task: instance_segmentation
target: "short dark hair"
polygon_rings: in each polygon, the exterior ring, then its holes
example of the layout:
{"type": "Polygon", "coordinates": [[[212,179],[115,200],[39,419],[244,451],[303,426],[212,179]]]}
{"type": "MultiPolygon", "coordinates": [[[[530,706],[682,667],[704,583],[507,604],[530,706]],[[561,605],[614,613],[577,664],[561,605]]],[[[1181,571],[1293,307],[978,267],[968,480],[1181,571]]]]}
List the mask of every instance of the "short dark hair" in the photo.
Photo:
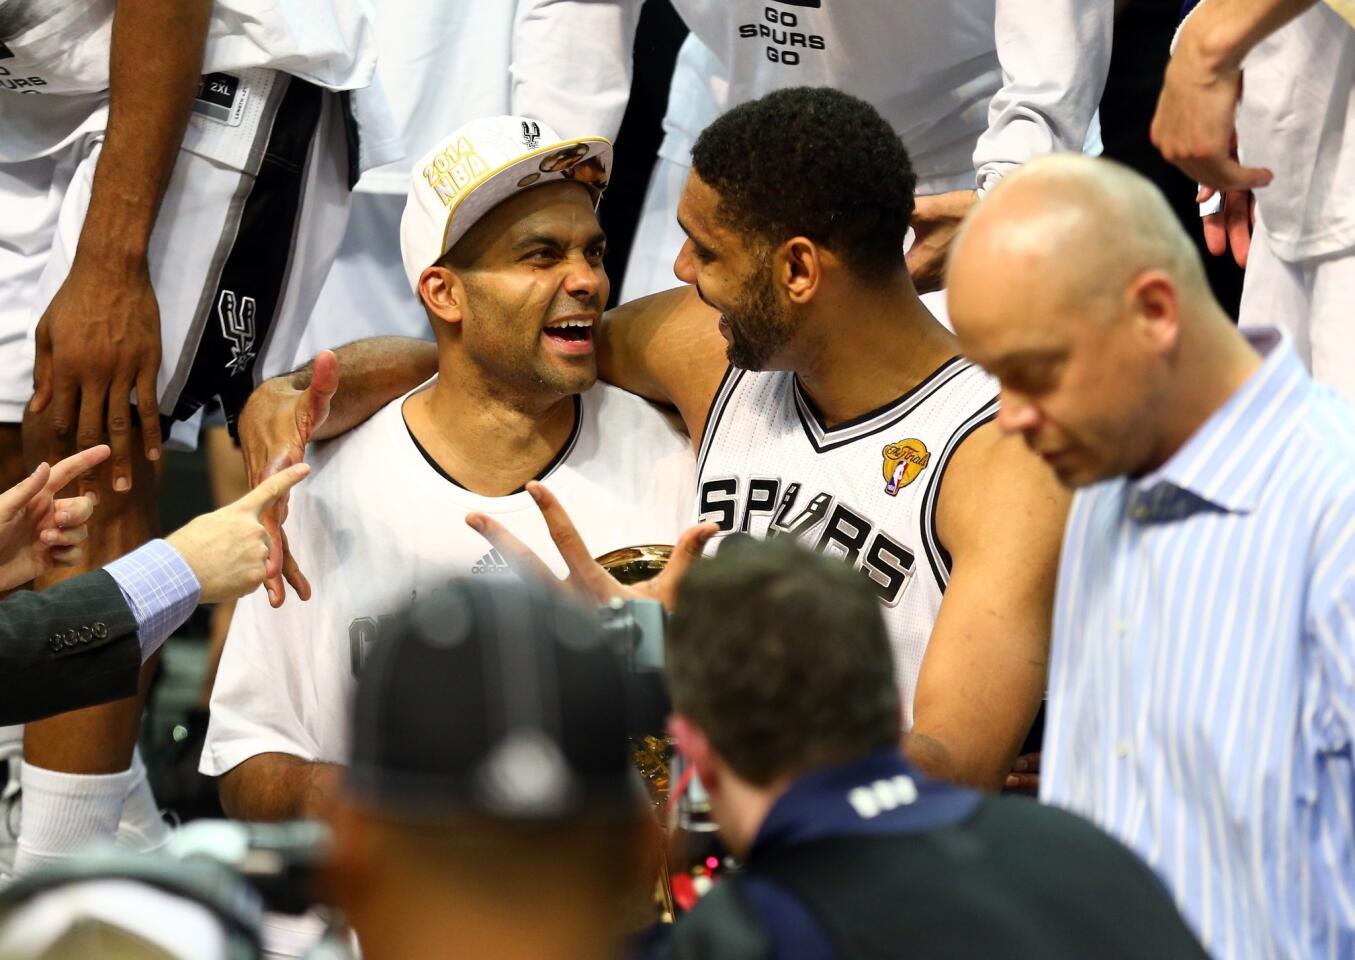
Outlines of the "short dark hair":
{"type": "Polygon", "coordinates": [[[714,558],[694,566],[681,585],[667,639],[666,672],[674,708],[701,726],[715,748],[741,778],[762,786],[781,776],[848,761],[900,742],[901,720],[892,653],[877,598],[861,575],[839,559],[812,553],[784,537],[765,542],[749,541],[727,546],[714,558]]]}
{"type": "Polygon", "coordinates": [[[867,102],[831,88],[798,87],[777,91],[731,109],[704,130],[692,150],[692,167],[700,178],[720,195],[720,212],[732,228],[774,246],[800,234],[831,249],[863,280],[903,265],[903,243],[914,208],[915,173],[904,145],[887,121],[867,102]]]}

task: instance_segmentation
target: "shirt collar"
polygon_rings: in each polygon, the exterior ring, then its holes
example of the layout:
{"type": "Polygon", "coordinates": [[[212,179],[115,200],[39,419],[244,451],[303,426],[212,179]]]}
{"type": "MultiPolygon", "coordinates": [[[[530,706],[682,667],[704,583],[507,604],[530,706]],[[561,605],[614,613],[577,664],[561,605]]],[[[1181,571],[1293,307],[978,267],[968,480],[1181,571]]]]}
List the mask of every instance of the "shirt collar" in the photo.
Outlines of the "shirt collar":
{"type": "Polygon", "coordinates": [[[1295,414],[1306,400],[1308,376],[1287,338],[1275,328],[1263,327],[1242,332],[1264,359],[1260,368],[1156,471],[1126,483],[1127,507],[1133,519],[1145,522],[1179,519],[1197,510],[1211,508],[1243,513],[1255,510],[1267,474],[1278,466],[1273,460],[1279,444],[1297,422],[1295,414]]]}
{"type": "Polygon", "coordinates": [[[929,779],[909,764],[895,749],[883,749],[847,763],[817,770],[798,778],[775,802],[762,824],[749,855],[749,860],[774,848],[830,836],[911,833],[934,829],[966,819],[979,802],[980,796],[972,790],[929,779]]]}

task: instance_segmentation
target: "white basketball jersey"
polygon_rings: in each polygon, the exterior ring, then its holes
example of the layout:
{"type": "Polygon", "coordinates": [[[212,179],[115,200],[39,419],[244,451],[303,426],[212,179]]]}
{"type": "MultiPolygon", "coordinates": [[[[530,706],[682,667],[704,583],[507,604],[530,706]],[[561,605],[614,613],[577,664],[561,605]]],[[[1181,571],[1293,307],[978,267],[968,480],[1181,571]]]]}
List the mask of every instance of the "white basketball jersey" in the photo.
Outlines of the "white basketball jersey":
{"type": "MultiPolygon", "coordinates": [[[[525,491],[502,497],[481,497],[453,483],[426,459],[404,423],[401,397],[358,428],[311,452],[312,474],[292,492],[285,527],[292,550],[314,591],[308,603],[290,596],[279,610],[270,607],[263,589],[238,601],[212,694],[210,726],[201,764],[202,772],[218,776],[259,752],[282,752],[309,760],[347,762],[349,696],[368,650],[392,617],[417,595],[454,577],[511,576],[505,559],[463,521],[472,510],[491,515],[532,548],[562,577],[567,573],[536,505],[525,491]]],[[[541,478],[565,507],[594,556],[634,544],[672,544],[691,519],[694,465],[689,440],[654,406],[615,387],[599,384],[580,397],[576,431],[541,478]]]]}
{"type": "Polygon", "coordinates": [[[792,372],[728,371],[712,405],[698,460],[699,521],[716,523],[721,528],[710,549],[724,536],[737,531],[760,538],[788,535],[823,553],[844,558],[862,573],[880,598],[893,650],[906,727],[911,727],[913,696],[923,657],[949,575],[950,558],[935,531],[937,496],[953,450],[972,432],[997,414],[997,382],[969,362],[955,357],[891,404],[829,429],[792,372]]]}

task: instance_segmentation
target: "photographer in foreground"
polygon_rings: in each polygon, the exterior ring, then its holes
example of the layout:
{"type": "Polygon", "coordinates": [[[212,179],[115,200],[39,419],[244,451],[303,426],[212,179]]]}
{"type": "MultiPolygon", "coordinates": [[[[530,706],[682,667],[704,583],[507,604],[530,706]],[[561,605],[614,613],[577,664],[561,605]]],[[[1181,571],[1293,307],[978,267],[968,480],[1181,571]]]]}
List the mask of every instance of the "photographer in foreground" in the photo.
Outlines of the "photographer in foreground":
{"type": "Polygon", "coordinates": [[[747,869],[721,882],[677,925],[660,955],[666,958],[807,958],[867,960],[901,955],[961,957],[1032,956],[1047,958],[1200,958],[1204,956],[1152,874],[1133,854],[1079,818],[1017,797],[990,797],[928,779],[901,756],[897,744],[899,705],[886,633],[874,595],[850,568],[781,539],[739,545],[693,567],[680,586],[666,644],[666,668],[674,709],[669,730],[704,786],[723,839],[747,869]]]}

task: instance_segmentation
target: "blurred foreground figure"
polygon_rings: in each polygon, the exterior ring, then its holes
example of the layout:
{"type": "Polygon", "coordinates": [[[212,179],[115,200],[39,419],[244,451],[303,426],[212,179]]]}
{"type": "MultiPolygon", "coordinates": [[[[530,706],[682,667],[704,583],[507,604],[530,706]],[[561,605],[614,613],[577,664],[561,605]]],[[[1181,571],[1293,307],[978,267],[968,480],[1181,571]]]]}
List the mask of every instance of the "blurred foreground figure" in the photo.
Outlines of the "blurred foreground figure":
{"type": "Polygon", "coordinates": [[[619,955],[622,938],[654,875],[644,791],[629,762],[623,673],[594,618],[546,588],[503,579],[458,580],[423,597],[373,648],[356,691],[352,760],[330,816],[336,842],[331,881],[335,899],[352,921],[367,960],[436,957],[494,958],[498,960],[595,960],[619,955]]]}
{"type": "Polygon", "coordinates": [[[1196,251],[1159,192],[1147,181],[1115,163],[1063,156],[1032,164],[999,187],[961,233],[950,274],[953,315],[964,352],[1000,379],[1000,425],[1039,453],[1066,486],[1076,489],[1063,543],[1055,610],[1041,798],[1087,816],[1138,852],[1162,876],[1205,946],[1219,958],[1355,956],[1355,823],[1351,816],[1355,775],[1355,408],[1306,374],[1290,340],[1274,328],[1238,332],[1212,296],[1196,251]]]}
{"type": "Polygon", "coordinates": [[[875,595],[848,567],[783,540],[732,546],[691,570],[680,589],[667,646],[667,673],[675,711],[669,729],[708,792],[711,812],[729,848],[746,861],[746,873],[723,880],[676,926],[664,958],[814,958],[818,960],[884,960],[897,957],[1200,958],[1204,956],[1155,879],[1132,854],[1079,818],[1014,797],[988,797],[928,778],[900,755],[897,742],[900,701],[890,671],[891,649],[875,595]]]}

